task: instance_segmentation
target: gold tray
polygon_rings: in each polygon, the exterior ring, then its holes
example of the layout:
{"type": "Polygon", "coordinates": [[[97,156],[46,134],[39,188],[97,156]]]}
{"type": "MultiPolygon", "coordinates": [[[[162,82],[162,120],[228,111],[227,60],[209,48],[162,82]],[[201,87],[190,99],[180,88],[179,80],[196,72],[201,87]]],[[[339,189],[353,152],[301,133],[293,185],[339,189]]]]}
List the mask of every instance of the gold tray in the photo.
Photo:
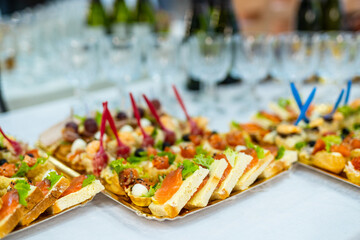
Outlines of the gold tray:
{"type": "MultiPolygon", "coordinates": [[[[91,198],[79,204],[73,206],[59,213],[55,214],[50,214],[46,212],[42,213],[37,219],[30,224],[26,226],[22,226],[18,225],[14,230],[5,237],[11,236],[18,233],[28,229],[36,226],[37,225],[52,219],[65,213],[80,207],[84,206],[94,198],[91,198]]],[[[66,166],[54,158],[50,156],[48,160],[49,161],[53,164],[58,172],[63,174],[66,177],[71,180],[71,179],[80,175],[80,174],[66,166]]]]}
{"type": "Polygon", "coordinates": [[[155,220],[159,221],[172,220],[180,219],[192,214],[197,213],[201,211],[220,204],[224,202],[230,201],[235,199],[240,196],[252,191],[284,175],[292,169],[290,168],[287,170],[285,170],[269,178],[265,179],[258,180],[249,187],[248,189],[241,191],[232,192],[229,197],[223,200],[214,200],[210,201],[206,207],[201,208],[197,208],[190,210],[182,209],[178,216],[173,218],[163,217],[158,217],[153,215],[150,210],[146,207],[140,207],[133,204],[130,199],[126,196],[120,196],[116,195],[105,189],[102,192],[104,195],[115,201],[119,204],[133,212],[139,216],[143,217],[150,220],[155,220]]]}
{"type": "Polygon", "coordinates": [[[300,162],[297,162],[299,165],[312,170],[323,174],[333,178],[339,180],[343,182],[351,185],[355,187],[360,188],[360,186],[354,183],[353,183],[348,179],[342,175],[335,174],[319,168],[311,165],[300,162]]]}

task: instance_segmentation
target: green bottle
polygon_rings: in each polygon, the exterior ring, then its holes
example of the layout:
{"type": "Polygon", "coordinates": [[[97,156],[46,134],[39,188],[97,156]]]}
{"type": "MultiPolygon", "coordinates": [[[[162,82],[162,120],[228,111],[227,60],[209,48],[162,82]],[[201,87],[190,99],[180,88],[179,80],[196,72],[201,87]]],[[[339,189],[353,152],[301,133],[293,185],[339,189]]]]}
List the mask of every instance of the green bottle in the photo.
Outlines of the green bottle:
{"type": "Polygon", "coordinates": [[[87,25],[92,28],[101,29],[105,29],[108,33],[110,27],[108,19],[106,13],[100,0],[91,0],[88,11],[87,16],[87,25]]]}
{"type": "Polygon", "coordinates": [[[130,21],[130,13],[125,1],[126,0],[115,0],[114,3],[111,18],[112,29],[113,33],[118,34],[126,34],[127,32],[127,25],[130,21]]]}
{"type": "Polygon", "coordinates": [[[318,0],[302,0],[299,7],[297,15],[296,28],[299,31],[321,31],[323,27],[323,14],[320,1],[318,0]]]}
{"type": "MultiPolygon", "coordinates": [[[[186,26],[184,42],[185,42],[192,36],[197,34],[201,32],[207,32],[209,27],[210,15],[210,10],[209,5],[207,0],[192,0],[190,9],[187,12],[185,18],[186,26]]],[[[201,85],[200,81],[192,76],[189,76],[186,83],[186,86],[188,90],[196,91],[200,90],[201,85]]]]}
{"type": "Polygon", "coordinates": [[[324,19],[323,26],[323,30],[328,31],[338,31],[342,29],[342,20],[343,16],[342,7],[339,0],[327,0],[323,2],[323,11],[324,19]]]}
{"type": "MultiPolygon", "coordinates": [[[[230,0],[213,0],[210,2],[211,8],[211,15],[209,27],[208,31],[212,31],[225,36],[230,36],[239,32],[238,23],[233,10],[232,1],[230,0]]],[[[236,83],[242,81],[238,78],[232,77],[230,73],[230,68],[229,73],[219,84],[227,84],[236,83]]]]}

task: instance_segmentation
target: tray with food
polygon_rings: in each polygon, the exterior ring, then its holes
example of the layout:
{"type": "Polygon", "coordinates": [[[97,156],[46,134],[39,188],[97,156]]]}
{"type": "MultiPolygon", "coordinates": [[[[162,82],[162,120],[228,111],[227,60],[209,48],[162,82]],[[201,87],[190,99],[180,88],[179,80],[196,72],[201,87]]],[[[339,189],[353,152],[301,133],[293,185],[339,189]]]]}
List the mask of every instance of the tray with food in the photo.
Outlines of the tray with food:
{"type": "Polygon", "coordinates": [[[307,110],[299,112],[304,106],[296,88],[294,84],[291,85],[295,101],[283,99],[277,103],[269,104],[274,113],[261,111],[252,118],[258,127],[257,134],[262,135],[265,142],[272,143],[283,146],[287,149],[291,149],[297,151],[299,156],[299,162],[304,166],[358,187],[360,186],[360,98],[350,102],[351,81],[349,81],[346,91],[342,89],[334,104],[313,104],[309,105],[307,110]],[[295,118],[303,113],[303,120],[294,124],[287,124],[293,122],[295,118]]]}
{"type": "Polygon", "coordinates": [[[105,194],[126,207],[135,211],[140,215],[152,219],[162,220],[179,218],[234,197],[269,180],[290,168],[297,159],[297,152],[274,144],[265,144],[261,145],[247,132],[240,129],[233,129],[226,133],[219,133],[208,130],[206,118],[200,117],[190,117],[176,88],[173,89],[187,120],[182,121],[167,114],[162,110],[158,101],[150,101],[144,94],[143,96],[148,108],[139,108],[130,93],[133,111],[133,118],[122,112],[114,114],[108,109],[106,101],[103,105],[103,112],[91,120],[94,124],[94,129],[90,137],[89,125],[85,127],[87,119],[82,122],[73,118],[62,124],[57,129],[59,138],[46,144],[47,134],[54,136],[54,129],[48,131],[40,138],[39,145],[44,149],[70,167],[88,174],[93,174],[99,178],[105,187],[105,194]]]}
{"type": "Polygon", "coordinates": [[[83,205],[89,201],[99,192],[104,188],[99,180],[96,180],[94,175],[81,175],[59,162],[40,150],[32,148],[8,135],[0,128],[1,135],[0,140],[0,228],[0,238],[22,231],[83,205]]]}

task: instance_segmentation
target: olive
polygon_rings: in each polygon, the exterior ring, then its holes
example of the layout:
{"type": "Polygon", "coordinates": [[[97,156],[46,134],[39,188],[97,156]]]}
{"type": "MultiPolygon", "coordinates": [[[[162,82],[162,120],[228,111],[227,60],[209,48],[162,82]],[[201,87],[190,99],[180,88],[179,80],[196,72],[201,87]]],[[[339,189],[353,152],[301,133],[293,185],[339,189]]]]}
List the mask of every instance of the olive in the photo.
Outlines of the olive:
{"type": "MultiPolygon", "coordinates": [[[[145,110],[143,108],[139,107],[138,106],[138,111],[141,118],[143,118],[145,114],[145,110]]],[[[134,115],[134,117],[135,117],[135,116],[134,115]]]]}
{"type": "Polygon", "coordinates": [[[171,147],[171,144],[169,142],[165,141],[164,141],[162,146],[162,150],[163,150],[167,147],[171,147]]]}
{"type": "Polygon", "coordinates": [[[0,162],[0,166],[1,166],[9,161],[6,160],[6,159],[1,159],[0,162]]]}
{"type": "Polygon", "coordinates": [[[182,140],[185,141],[190,141],[190,134],[186,134],[182,136],[182,140]]]}
{"type": "Polygon", "coordinates": [[[213,131],[212,130],[211,135],[218,134],[218,132],[217,131],[213,131]]]}
{"type": "Polygon", "coordinates": [[[316,143],[316,141],[309,141],[308,144],[310,147],[314,147],[316,143]]]}
{"type": "Polygon", "coordinates": [[[27,153],[28,156],[33,158],[35,156],[31,153],[27,153]]]}
{"type": "Polygon", "coordinates": [[[70,128],[74,130],[76,132],[78,132],[78,125],[74,122],[71,121],[71,122],[66,123],[65,128],[70,128]]]}
{"type": "Polygon", "coordinates": [[[116,116],[116,119],[119,120],[124,120],[128,118],[126,113],[122,111],[119,111],[116,116]]]}
{"type": "Polygon", "coordinates": [[[138,148],[137,150],[136,148],[134,155],[137,157],[141,157],[141,153],[145,151],[144,148],[138,148]]]}
{"type": "Polygon", "coordinates": [[[331,123],[333,120],[333,116],[331,115],[327,115],[322,118],[327,122],[331,123]]]}
{"type": "Polygon", "coordinates": [[[161,106],[161,104],[159,100],[158,99],[154,99],[151,101],[156,110],[160,110],[161,106]]]}
{"type": "Polygon", "coordinates": [[[88,133],[95,134],[98,130],[97,121],[96,123],[95,119],[91,118],[87,118],[84,123],[84,127],[86,132],[88,133]]]}
{"type": "Polygon", "coordinates": [[[341,132],[341,135],[342,139],[346,138],[350,133],[349,129],[345,128],[343,128],[341,132]]]}

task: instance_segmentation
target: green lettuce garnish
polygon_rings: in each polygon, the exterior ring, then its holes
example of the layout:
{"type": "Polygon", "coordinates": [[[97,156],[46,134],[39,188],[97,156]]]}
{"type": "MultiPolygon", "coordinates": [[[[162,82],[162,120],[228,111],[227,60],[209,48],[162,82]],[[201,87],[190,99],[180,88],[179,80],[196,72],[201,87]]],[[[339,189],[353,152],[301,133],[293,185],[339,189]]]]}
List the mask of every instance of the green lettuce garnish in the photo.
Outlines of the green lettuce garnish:
{"type": "Polygon", "coordinates": [[[278,150],[278,152],[275,158],[277,160],[278,160],[284,157],[285,151],[285,149],[282,145],[278,150]]]}
{"type": "Polygon", "coordinates": [[[289,103],[291,103],[289,99],[281,98],[279,98],[278,103],[279,106],[283,108],[285,108],[291,104],[289,103]]]}
{"type": "Polygon", "coordinates": [[[347,117],[351,115],[355,114],[360,111],[360,108],[355,109],[350,107],[349,105],[343,105],[345,106],[338,107],[338,109],[337,110],[345,116],[343,117],[347,117]]]}
{"type": "Polygon", "coordinates": [[[96,179],[94,175],[87,175],[87,178],[85,178],[82,184],[82,188],[83,188],[93,183],[95,180],[96,179]]]}
{"type": "Polygon", "coordinates": [[[63,175],[62,174],[60,175],[56,173],[58,172],[54,171],[50,171],[46,177],[45,178],[49,180],[51,184],[50,188],[51,190],[53,186],[60,180],[63,175]]]}
{"type": "Polygon", "coordinates": [[[140,163],[140,162],[148,160],[150,158],[147,156],[147,152],[145,151],[139,153],[140,156],[138,157],[134,155],[134,154],[127,158],[127,160],[128,162],[133,164],[140,163]]]}
{"type": "Polygon", "coordinates": [[[124,159],[119,159],[112,161],[109,165],[111,169],[117,173],[118,174],[124,170],[130,168],[136,168],[136,166],[132,164],[129,163],[123,164],[124,159]]]}
{"type": "Polygon", "coordinates": [[[161,151],[163,152],[160,152],[156,155],[161,156],[168,156],[170,166],[172,163],[173,165],[174,160],[175,162],[176,156],[176,155],[171,152],[161,151]]]}
{"type": "Polygon", "coordinates": [[[355,123],[353,126],[354,130],[359,130],[360,128],[360,123],[355,123]]]}
{"type": "Polygon", "coordinates": [[[25,180],[17,180],[15,183],[14,189],[16,189],[18,193],[19,197],[19,203],[24,206],[27,206],[27,202],[26,199],[30,190],[30,184],[25,180]]]}
{"type": "Polygon", "coordinates": [[[24,162],[22,158],[20,165],[17,167],[19,167],[18,171],[11,177],[24,177],[28,171],[35,169],[39,164],[44,164],[46,162],[47,158],[37,158],[37,162],[31,167],[28,166],[26,162],[24,162]]]}
{"type": "Polygon", "coordinates": [[[206,167],[208,169],[209,169],[211,165],[214,161],[215,160],[211,157],[206,157],[206,156],[202,154],[199,154],[194,157],[193,161],[199,165],[206,167]]]}
{"type": "Polygon", "coordinates": [[[154,148],[158,149],[162,149],[163,147],[163,141],[157,141],[154,146],[154,148]]]}
{"type": "Polygon", "coordinates": [[[201,146],[197,146],[196,149],[196,153],[197,155],[202,154],[206,156],[210,155],[209,154],[209,152],[208,152],[201,146]]]}
{"type": "Polygon", "coordinates": [[[184,160],[182,164],[183,168],[182,172],[182,176],[184,180],[188,177],[192,175],[193,173],[199,169],[199,166],[193,162],[189,160],[184,160]]]}
{"type": "Polygon", "coordinates": [[[231,125],[232,127],[239,128],[239,124],[235,121],[233,121],[235,120],[231,121],[231,125]]]}
{"type": "Polygon", "coordinates": [[[94,118],[98,126],[100,126],[101,125],[102,113],[98,111],[96,111],[95,116],[94,118]]]}
{"type": "Polygon", "coordinates": [[[151,136],[154,140],[155,139],[158,133],[158,128],[155,127],[151,134],[151,136]]]}
{"type": "Polygon", "coordinates": [[[322,138],[325,143],[326,147],[325,147],[328,152],[330,151],[332,145],[334,145],[341,144],[342,140],[340,136],[331,135],[327,135],[329,136],[326,136],[322,138]]]}
{"type": "Polygon", "coordinates": [[[302,141],[303,142],[299,142],[295,144],[295,149],[299,151],[304,147],[308,144],[307,143],[302,141]]]}
{"type": "Polygon", "coordinates": [[[251,140],[247,138],[245,139],[246,147],[249,148],[254,149],[256,151],[257,155],[258,158],[261,159],[265,157],[265,150],[261,147],[257,145],[255,145],[250,141],[251,140]]]}

